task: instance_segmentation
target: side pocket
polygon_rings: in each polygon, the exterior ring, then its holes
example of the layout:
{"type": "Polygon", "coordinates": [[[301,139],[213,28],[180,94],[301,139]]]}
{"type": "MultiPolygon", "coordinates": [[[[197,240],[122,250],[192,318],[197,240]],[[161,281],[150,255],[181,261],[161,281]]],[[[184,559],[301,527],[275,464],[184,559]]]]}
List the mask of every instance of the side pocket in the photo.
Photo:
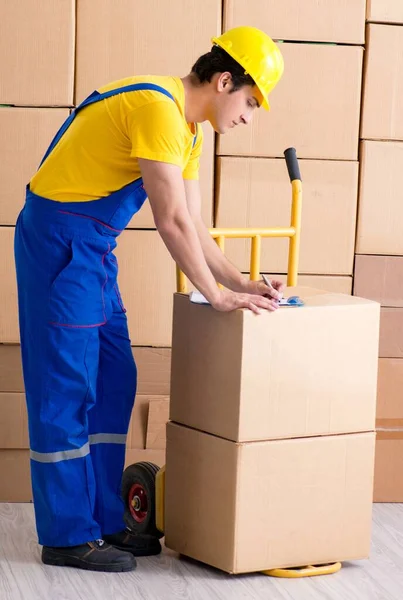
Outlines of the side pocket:
{"type": "Polygon", "coordinates": [[[109,262],[113,265],[115,269],[113,277],[114,278],[113,293],[113,301],[112,299],[113,312],[123,313],[127,312],[125,307],[123,303],[119,288],[117,281],[119,266],[118,260],[114,254],[110,253],[108,256],[109,262]]]}
{"type": "Polygon", "coordinates": [[[118,305],[120,310],[113,312],[121,312],[125,313],[127,312],[122,300],[119,288],[117,282],[114,286],[114,290],[117,298],[118,305]]]}
{"type": "Polygon", "coordinates": [[[52,325],[64,327],[94,327],[102,325],[107,321],[107,314],[111,308],[107,306],[105,290],[108,280],[108,275],[104,264],[106,256],[110,250],[109,244],[102,240],[73,238],[70,243],[70,248],[58,255],[58,262],[63,266],[50,287],[49,302],[49,321],[52,325]]]}

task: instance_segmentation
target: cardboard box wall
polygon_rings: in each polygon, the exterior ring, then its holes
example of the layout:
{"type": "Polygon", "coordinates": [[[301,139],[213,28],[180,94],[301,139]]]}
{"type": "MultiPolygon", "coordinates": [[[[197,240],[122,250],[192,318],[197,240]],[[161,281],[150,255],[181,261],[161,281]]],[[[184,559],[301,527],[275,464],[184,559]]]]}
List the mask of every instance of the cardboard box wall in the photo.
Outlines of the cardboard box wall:
{"type": "Polygon", "coordinates": [[[373,430],[375,426],[376,392],[378,363],[379,305],[368,300],[299,287],[286,290],[285,295],[292,293],[302,296],[306,304],[301,308],[282,308],[274,313],[265,312],[257,316],[250,311],[240,310],[229,313],[219,313],[209,306],[192,304],[186,295],[176,294],[174,304],[170,416],[172,421],[234,441],[246,441],[333,434],[373,430]]]}
{"type": "Polygon", "coordinates": [[[391,256],[356,255],[355,259],[354,280],[354,293],[355,295],[375,300],[385,307],[398,307],[403,308],[403,257],[391,256]]]}
{"type": "Polygon", "coordinates": [[[396,420],[403,421],[403,401],[402,397],[403,383],[403,359],[381,358],[379,359],[378,380],[377,409],[376,416],[377,427],[388,428],[393,428],[396,424],[396,420]]]}
{"type": "Polygon", "coordinates": [[[403,359],[379,358],[376,424],[377,431],[375,459],[374,502],[403,502],[403,481],[402,472],[403,450],[403,404],[402,400],[403,378],[403,359]]]}
{"type": "MultiPolygon", "coordinates": [[[[119,236],[116,254],[119,261],[119,283],[122,296],[127,312],[130,334],[132,343],[141,346],[154,346],[169,347],[171,343],[172,315],[172,301],[175,288],[175,264],[157,231],[135,230],[126,230],[119,236]]],[[[14,227],[0,227],[0,249],[3,259],[0,263],[0,279],[2,283],[0,290],[0,343],[19,343],[19,332],[17,308],[17,293],[13,247],[14,227]]]]}
{"type": "Polygon", "coordinates": [[[365,12],[365,0],[357,0],[353,2],[346,0],[293,0],[255,0],[251,2],[247,0],[224,0],[224,14],[223,31],[227,30],[233,27],[248,25],[262,29],[269,34],[272,38],[281,40],[335,42],[353,44],[364,44],[365,12]]]}
{"type": "Polygon", "coordinates": [[[218,144],[218,155],[267,157],[282,157],[285,149],[291,146],[296,148],[299,158],[332,159],[357,161],[360,111],[363,49],[359,47],[315,44],[300,44],[284,43],[279,45],[286,65],[282,79],[270,96],[271,111],[257,110],[253,117],[252,123],[245,127],[238,127],[219,137],[218,144]]]}
{"type": "Polygon", "coordinates": [[[403,238],[402,234],[403,212],[403,204],[401,200],[400,183],[400,178],[403,171],[403,143],[371,141],[362,141],[360,148],[360,174],[358,224],[357,229],[356,252],[360,254],[403,255],[403,238]]]}
{"type": "Polygon", "coordinates": [[[403,308],[381,308],[380,329],[379,356],[383,358],[403,358],[403,308]]]}
{"type": "Polygon", "coordinates": [[[271,568],[323,563],[368,557],[370,549],[375,433],[368,433],[281,440],[238,444],[169,422],[167,429],[167,447],[165,517],[165,545],[175,551],[231,573],[253,572],[271,568]],[[214,511],[209,509],[214,499],[214,511]]]}
{"type": "Polygon", "coordinates": [[[172,331],[172,316],[173,294],[176,288],[176,268],[174,262],[157,231],[126,230],[119,238],[116,253],[119,262],[120,276],[119,283],[121,293],[127,312],[130,336],[133,344],[144,346],[149,345],[166,347],[171,345],[172,331]]]}
{"type": "Polygon", "coordinates": [[[367,28],[366,58],[364,72],[363,104],[361,126],[361,137],[366,139],[403,140],[403,79],[402,75],[403,63],[403,28],[399,26],[369,24],[367,28]]]}
{"type": "Polygon", "coordinates": [[[76,93],[76,103],[80,102],[99,86],[115,80],[137,74],[172,75],[185,76],[199,56],[209,51],[211,47],[211,37],[221,34],[221,0],[204,0],[202,12],[200,4],[186,0],[135,2],[131,0],[78,0],[77,5],[76,93]]]}
{"type": "Polygon", "coordinates": [[[399,0],[367,0],[367,20],[371,22],[392,23],[403,24],[403,3],[399,0]]]}
{"type": "Polygon", "coordinates": [[[32,493],[30,473],[30,457],[29,450],[23,449],[0,449],[0,502],[32,502],[32,493]]]}
{"type": "Polygon", "coordinates": [[[64,121],[69,115],[69,110],[62,108],[15,108],[0,107],[0,147],[7,150],[3,152],[0,164],[0,173],[2,184],[0,192],[0,225],[15,225],[19,213],[25,203],[25,187],[38,168],[41,160],[56,132],[64,121]]]}
{"type": "Polygon", "coordinates": [[[2,283],[0,287],[0,343],[8,342],[15,343],[19,342],[18,306],[14,254],[14,227],[0,227],[0,251],[2,258],[0,262],[0,280],[2,283]]]}
{"type": "MultiPolygon", "coordinates": [[[[132,349],[134,358],[137,366],[137,395],[148,395],[165,396],[169,395],[170,385],[171,350],[167,348],[133,347],[132,349]]],[[[20,345],[0,344],[0,392],[24,392],[24,384],[22,370],[20,345]]]]}
{"type": "Polygon", "coordinates": [[[399,429],[390,429],[378,430],[376,436],[375,470],[374,479],[374,502],[403,502],[403,479],[402,474],[403,452],[403,421],[401,421],[399,429]]]}
{"type": "MultiPolygon", "coordinates": [[[[298,284],[299,286],[315,288],[318,290],[351,295],[352,291],[352,277],[344,276],[303,275],[298,275],[298,284]]],[[[287,275],[281,274],[269,274],[269,278],[281,281],[286,284],[287,280],[287,275]]]]}
{"type": "Polygon", "coordinates": [[[75,0],[48,0],[44,2],[40,0],[14,0],[10,2],[3,2],[1,14],[0,61],[2,68],[2,74],[0,80],[0,104],[28,105],[33,106],[71,106],[73,102],[75,37],[75,0]]]}
{"type": "MultiPolygon", "coordinates": [[[[299,272],[317,274],[351,274],[353,267],[357,202],[358,174],[358,162],[306,160],[299,160],[303,186],[301,238],[299,272]]],[[[285,161],[276,159],[226,157],[217,159],[216,227],[264,227],[289,226],[291,218],[291,188],[285,161]]],[[[289,240],[283,239],[262,239],[261,270],[265,272],[287,272],[289,240]]],[[[226,240],[225,251],[229,259],[242,271],[248,271],[250,262],[250,240],[226,240]]]]}
{"type": "Polygon", "coordinates": [[[147,449],[161,450],[165,450],[166,446],[166,425],[169,419],[169,398],[155,398],[150,400],[149,407],[149,412],[147,429],[146,446],[147,449]]]}

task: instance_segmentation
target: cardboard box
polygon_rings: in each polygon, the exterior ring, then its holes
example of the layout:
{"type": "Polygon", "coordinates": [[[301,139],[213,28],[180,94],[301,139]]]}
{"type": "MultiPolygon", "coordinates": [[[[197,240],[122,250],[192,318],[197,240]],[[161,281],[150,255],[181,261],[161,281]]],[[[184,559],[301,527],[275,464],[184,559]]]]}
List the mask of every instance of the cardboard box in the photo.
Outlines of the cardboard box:
{"type": "Polygon", "coordinates": [[[403,359],[396,359],[382,358],[379,361],[378,378],[377,412],[376,414],[377,422],[377,427],[390,428],[396,425],[396,419],[400,419],[403,425],[403,404],[402,400],[403,380],[403,359]]]}
{"type": "Polygon", "coordinates": [[[393,430],[378,431],[376,438],[375,470],[374,481],[374,502],[403,502],[403,479],[402,475],[403,453],[403,427],[398,430],[393,430]]]}
{"type": "Polygon", "coordinates": [[[253,572],[272,568],[298,566],[364,558],[369,556],[371,527],[375,433],[369,433],[238,444],[169,422],[167,429],[167,449],[165,515],[165,545],[175,551],[231,573],[253,572]]]}
{"type": "Polygon", "coordinates": [[[171,346],[172,314],[173,294],[176,288],[176,270],[175,263],[157,231],[133,230],[124,232],[119,236],[116,254],[119,261],[119,284],[122,297],[126,308],[131,338],[133,344],[144,346],[171,346]]]}
{"type": "Polygon", "coordinates": [[[176,294],[174,304],[170,420],[234,441],[248,441],[366,431],[374,430],[378,360],[379,305],[368,300],[299,287],[286,290],[285,295],[295,292],[305,300],[303,308],[282,308],[274,313],[265,312],[258,316],[247,310],[238,310],[231,313],[220,313],[209,306],[193,304],[186,295],[176,294]]]}
{"type": "Polygon", "coordinates": [[[0,38],[0,59],[2,66],[2,75],[0,81],[0,104],[7,104],[41,106],[71,106],[73,102],[75,37],[75,0],[49,0],[45,2],[38,0],[15,0],[3,4],[1,17],[2,31],[0,38]]]}
{"type": "Polygon", "coordinates": [[[383,358],[403,358],[403,308],[381,308],[380,329],[379,356],[383,358]]]}
{"type": "Polygon", "coordinates": [[[382,256],[356,255],[355,261],[354,284],[354,291],[355,295],[375,300],[385,307],[403,307],[403,257],[391,256],[382,256]]]}
{"type": "Polygon", "coordinates": [[[211,37],[221,34],[221,15],[222,9],[220,0],[204,0],[202,14],[199,3],[190,3],[186,0],[135,2],[131,0],[78,0],[77,7],[76,99],[77,104],[99,86],[134,74],[175,75],[183,76],[187,74],[198,57],[211,49],[211,37]]]}
{"type": "Polygon", "coordinates": [[[137,366],[137,393],[151,395],[168,396],[170,392],[171,358],[171,348],[160,348],[134,347],[132,350],[137,366]]]}
{"type": "MultiPolygon", "coordinates": [[[[175,264],[158,233],[154,231],[133,230],[124,232],[119,236],[116,252],[119,262],[119,283],[123,301],[126,307],[132,344],[143,346],[156,346],[167,347],[171,346],[172,310],[173,294],[175,290],[175,264]]],[[[17,303],[17,291],[13,248],[14,228],[0,226],[0,251],[3,259],[0,263],[0,307],[0,343],[19,343],[19,333],[17,303]]]]}
{"type": "Polygon", "coordinates": [[[0,343],[19,343],[19,337],[18,310],[17,295],[17,291],[14,256],[14,227],[0,227],[0,254],[3,258],[0,262],[0,281],[2,282],[0,288],[0,343]]]}
{"type": "Polygon", "coordinates": [[[389,23],[403,24],[403,5],[401,0],[367,0],[367,20],[372,22],[389,23]]]}
{"type": "MultiPolygon", "coordinates": [[[[203,151],[200,161],[199,180],[202,202],[202,214],[203,220],[207,227],[212,227],[213,223],[213,209],[214,199],[213,195],[214,173],[215,151],[215,136],[214,131],[209,123],[203,123],[203,151]]],[[[133,217],[127,228],[155,228],[155,224],[150,205],[147,200],[141,210],[133,217]]]]}
{"type": "MultiPolygon", "coordinates": [[[[352,274],[353,266],[356,222],[358,178],[358,162],[300,160],[303,189],[301,239],[299,272],[315,274],[352,274]]],[[[216,206],[216,227],[273,227],[290,225],[292,193],[285,160],[227,157],[218,159],[218,180],[216,206]]],[[[289,240],[285,239],[262,239],[261,270],[265,272],[287,272],[289,240]]],[[[244,272],[249,271],[250,259],[250,240],[226,240],[225,251],[229,259],[244,272]]]]}
{"type": "Polygon", "coordinates": [[[38,168],[41,160],[47,149],[53,137],[63,122],[69,115],[69,109],[52,109],[14,108],[0,107],[0,147],[6,149],[3,153],[0,165],[0,173],[2,184],[0,191],[0,225],[14,225],[20,211],[23,207],[25,200],[25,187],[38,168]]]}
{"type": "Polygon", "coordinates": [[[21,350],[19,345],[0,344],[0,390],[3,392],[24,392],[24,385],[22,369],[21,354],[21,350]]]}
{"type": "Polygon", "coordinates": [[[169,398],[165,398],[163,399],[154,399],[150,401],[149,408],[149,412],[147,429],[146,449],[166,449],[166,426],[169,419],[169,398]]]}
{"type": "Polygon", "coordinates": [[[361,138],[368,139],[403,140],[403,79],[401,74],[403,67],[403,30],[402,26],[382,25],[371,25],[367,25],[367,48],[364,72],[363,104],[361,124],[361,138]]]}
{"type": "Polygon", "coordinates": [[[284,43],[280,45],[285,64],[284,76],[270,97],[271,111],[257,110],[251,123],[246,127],[238,127],[225,135],[219,137],[218,155],[282,157],[285,149],[291,146],[295,147],[300,158],[332,159],[357,161],[360,110],[363,49],[360,47],[334,45],[284,43]]]}
{"type": "Polygon", "coordinates": [[[32,502],[32,493],[30,471],[30,459],[29,450],[23,449],[0,449],[0,502],[32,502]]]}
{"type": "Polygon", "coordinates": [[[0,409],[1,413],[0,428],[0,449],[29,449],[28,421],[25,398],[25,394],[21,393],[8,393],[0,392],[0,409]]]}
{"type": "Polygon", "coordinates": [[[165,463],[165,449],[161,450],[149,449],[128,449],[126,452],[125,468],[129,466],[134,463],[141,462],[150,462],[157,465],[157,466],[162,467],[165,463]]]}
{"type": "Polygon", "coordinates": [[[360,254],[403,255],[403,238],[401,230],[401,225],[403,221],[403,205],[401,201],[400,180],[403,169],[403,143],[389,142],[363,141],[361,146],[359,206],[356,251],[360,254]]]}
{"type": "MultiPolygon", "coordinates": [[[[137,395],[144,395],[165,396],[169,395],[170,386],[171,348],[134,347],[132,350],[137,366],[137,395]]],[[[5,392],[24,392],[24,384],[22,371],[21,354],[20,345],[0,344],[0,391],[5,392]]]]}
{"type": "Polygon", "coordinates": [[[252,2],[245,0],[224,0],[224,30],[239,26],[248,25],[263,29],[273,38],[282,40],[335,42],[353,44],[364,44],[365,10],[365,0],[360,0],[353,2],[346,0],[306,0],[302,3],[298,0],[256,0],[252,2]]]}
{"type": "Polygon", "coordinates": [[[127,440],[127,449],[145,449],[148,433],[148,429],[150,421],[149,415],[150,405],[154,401],[158,402],[162,399],[167,401],[168,397],[141,395],[137,395],[132,413],[127,440]]]}
{"type": "MultiPolygon", "coordinates": [[[[301,286],[314,288],[323,291],[346,294],[351,296],[352,290],[352,277],[313,275],[298,275],[298,284],[301,286]]],[[[286,285],[287,279],[287,275],[281,274],[269,274],[269,278],[272,278],[276,280],[283,281],[286,285]]]]}

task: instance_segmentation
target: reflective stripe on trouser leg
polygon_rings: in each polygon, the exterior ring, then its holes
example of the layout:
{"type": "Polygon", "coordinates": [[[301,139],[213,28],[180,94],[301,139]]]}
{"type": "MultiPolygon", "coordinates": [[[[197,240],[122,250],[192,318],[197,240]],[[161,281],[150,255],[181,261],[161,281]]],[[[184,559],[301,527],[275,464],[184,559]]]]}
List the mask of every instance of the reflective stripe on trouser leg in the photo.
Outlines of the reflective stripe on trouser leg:
{"type": "Polygon", "coordinates": [[[27,385],[26,393],[30,428],[32,484],[39,544],[51,546],[62,546],[77,545],[101,537],[100,527],[94,518],[96,487],[91,455],[89,451],[87,412],[95,400],[95,386],[99,348],[98,329],[70,329],[51,327],[42,328],[42,336],[36,345],[35,356],[28,356],[25,369],[27,385]],[[40,384],[46,379],[45,386],[40,384]],[[30,364],[34,370],[31,374],[30,364]]]}
{"type": "Polygon", "coordinates": [[[96,403],[89,413],[90,448],[97,489],[94,516],[101,528],[102,534],[111,534],[122,530],[125,526],[123,519],[124,506],[121,496],[121,482],[125,458],[125,443],[136,391],[137,373],[130,344],[126,316],[116,304],[116,309],[108,323],[99,329],[100,348],[96,403]]]}

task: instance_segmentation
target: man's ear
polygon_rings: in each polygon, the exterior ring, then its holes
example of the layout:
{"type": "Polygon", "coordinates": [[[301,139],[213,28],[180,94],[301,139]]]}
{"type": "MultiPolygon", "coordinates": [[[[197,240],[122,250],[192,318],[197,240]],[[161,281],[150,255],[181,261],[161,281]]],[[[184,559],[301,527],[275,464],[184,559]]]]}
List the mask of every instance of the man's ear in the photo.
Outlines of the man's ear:
{"type": "Polygon", "coordinates": [[[220,74],[217,82],[217,90],[222,91],[230,86],[232,81],[232,77],[230,73],[229,72],[225,72],[220,74]]]}

